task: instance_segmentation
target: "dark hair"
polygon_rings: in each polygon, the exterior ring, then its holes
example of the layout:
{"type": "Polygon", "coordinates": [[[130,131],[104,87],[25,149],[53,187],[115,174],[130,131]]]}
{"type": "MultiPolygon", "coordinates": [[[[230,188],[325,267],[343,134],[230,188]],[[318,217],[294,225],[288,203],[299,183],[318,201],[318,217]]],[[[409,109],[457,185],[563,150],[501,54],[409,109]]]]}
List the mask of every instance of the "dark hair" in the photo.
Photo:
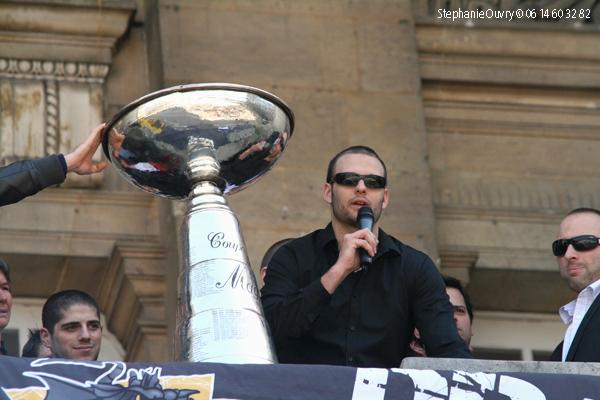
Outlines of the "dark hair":
{"type": "Polygon", "coordinates": [[[335,167],[335,165],[340,157],[347,154],[365,154],[371,156],[375,158],[380,162],[383,167],[384,173],[384,177],[387,178],[387,169],[385,164],[378,154],[371,148],[366,146],[358,145],[349,147],[341,151],[333,157],[330,161],[328,165],[326,179],[326,183],[331,183],[333,179],[333,174],[335,167]]]}
{"type": "Polygon", "coordinates": [[[29,329],[29,335],[28,340],[23,347],[22,352],[22,357],[26,357],[35,358],[39,357],[39,350],[42,345],[41,341],[40,330],[38,329],[29,329]]]}
{"type": "Polygon", "coordinates": [[[473,313],[473,307],[468,292],[464,288],[460,281],[454,277],[442,275],[443,279],[446,286],[447,287],[456,289],[460,292],[464,299],[465,303],[470,320],[472,324],[474,316],[473,313]]]}
{"type": "Polygon", "coordinates": [[[570,211],[567,215],[568,216],[575,214],[584,213],[592,213],[597,215],[600,216],[600,210],[594,208],[582,207],[581,208],[577,208],[570,211]]]}
{"type": "Polygon", "coordinates": [[[4,260],[0,259],[0,272],[3,273],[8,283],[10,283],[10,270],[9,266],[4,260]]]}
{"type": "Polygon", "coordinates": [[[286,238],[276,242],[269,247],[265,253],[262,259],[260,267],[262,268],[268,266],[268,264],[275,253],[280,247],[292,240],[294,239],[292,238],[286,238]]]}
{"type": "Polygon", "coordinates": [[[83,291],[71,289],[58,292],[50,296],[45,303],[42,310],[42,325],[53,335],[54,326],[63,318],[63,312],[73,305],[76,304],[84,304],[94,308],[99,318],[100,318],[100,312],[99,307],[93,297],[83,291]]]}

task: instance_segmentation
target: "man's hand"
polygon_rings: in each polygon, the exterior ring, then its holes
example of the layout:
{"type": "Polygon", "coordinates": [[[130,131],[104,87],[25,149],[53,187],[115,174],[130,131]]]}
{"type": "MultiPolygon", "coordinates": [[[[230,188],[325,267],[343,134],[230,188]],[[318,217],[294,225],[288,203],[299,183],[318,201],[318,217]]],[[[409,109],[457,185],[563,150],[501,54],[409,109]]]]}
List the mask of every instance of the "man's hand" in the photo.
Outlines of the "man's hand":
{"type": "Polygon", "coordinates": [[[342,281],[351,273],[357,271],[361,268],[358,249],[363,248],[372,257],[374,256],[377,248],[378,241],[373,232],[368,229],[362,229],[349,234],[344,235],[340,247],[338,259],[334,265],[321,278],[321,282],[324,287],[331,295],[342,281]]]}
{"type": "Polygon", "coordinates": [[[93,156],[101,142],[103,129],[105,125],[104,123],[97,126],[86,140],[73,151],[65,156],[65,160],[67,165],[67,172],[74,172],[80,175],[84,175],[98,173],[105,169],[107,165],[107,161],[103,160],[97,163],[92,161],[93,156]]]}
{"type": "Polygon", "coordinates": [[[378,241],[374,234],[368,229],[362,229],[343,236],[338,258],[336,265],[339,264],[349,273],[357,271],[361,267],[358,249],[363,248],[372,257],[374,256],[377,248],[378,241]]]}
{"type": "Polygon", "coordinates": [[[418,356],[423,357],[427,357],[426,351],[423,343],[421,342],[420,333],[416,327],[414,331],[413,337],[409,345],[410,349],[418,356]]]}

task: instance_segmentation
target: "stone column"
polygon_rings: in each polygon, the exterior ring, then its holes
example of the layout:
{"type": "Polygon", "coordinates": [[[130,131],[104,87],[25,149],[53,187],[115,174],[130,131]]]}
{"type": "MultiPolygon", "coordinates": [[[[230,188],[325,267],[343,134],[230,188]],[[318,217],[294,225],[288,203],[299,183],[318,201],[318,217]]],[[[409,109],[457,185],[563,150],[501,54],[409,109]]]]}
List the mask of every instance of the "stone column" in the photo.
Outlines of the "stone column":
{"type": "Polygon", "coordinates": [[[164,261],[166,252],[164,248],[156,244],[144,242],[122,241],[116,243],[100,285],[98,300],[100,306],[107,318],[109,328],[117,337],[126,351],[126,361],[164,362],[169,360],[169,343],[166,333],[167,327],[165,305],[165,276],[164,261]]]}

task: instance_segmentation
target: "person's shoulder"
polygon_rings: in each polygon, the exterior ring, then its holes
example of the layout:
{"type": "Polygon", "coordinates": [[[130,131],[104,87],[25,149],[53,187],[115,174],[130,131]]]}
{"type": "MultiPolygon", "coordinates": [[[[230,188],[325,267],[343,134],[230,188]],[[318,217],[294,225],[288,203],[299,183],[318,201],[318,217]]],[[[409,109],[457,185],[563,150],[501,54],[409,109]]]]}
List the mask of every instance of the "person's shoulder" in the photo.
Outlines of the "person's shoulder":
{"type": "Polygon", "coordinates": [[[388,239],[388,243],[398,255],[396,259],[393,263],[395,265],[405,278],[410,280],[419,279],[419,277],[428,277],[437,272],[437,268],[431,257],[424,252],[404,243],[390,235],[386,235],[388,239]]]}
{"type": "Polygon", "coordinates": [[[327,235],[326,229],[318,229],[309,233],[291,240],[281,247],[287,247],[293,249],[304,249],[309,245],[318,243],[321,240],[327,235]]]}
{"type": "Polygon", "coordinates": [[[299,271],[304,269],[311,265],[316,256],[319,241],[319,237],[323,230],[319,229],[307,234],[290,240],[277,249],[269,263],[269,269],[283,270],[288,271],[299,271]]]}
{"type": "Polygon", "coordinates": [[[430,257],[422,251],[415,248],[401,241],[393,236],[388,234],[381,229],[381,234],[385,237],[389,244],[389,247],[395,250],[402,255],[407,257],[411,257],[422,259],[430,257]]]}

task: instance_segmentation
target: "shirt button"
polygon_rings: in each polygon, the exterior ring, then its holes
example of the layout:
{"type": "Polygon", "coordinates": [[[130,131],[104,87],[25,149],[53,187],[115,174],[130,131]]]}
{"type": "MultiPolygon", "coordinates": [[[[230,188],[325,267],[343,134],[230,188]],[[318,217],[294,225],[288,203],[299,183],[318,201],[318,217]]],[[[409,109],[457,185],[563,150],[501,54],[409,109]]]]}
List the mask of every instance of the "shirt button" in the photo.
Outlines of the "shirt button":
{"type": "Polygon", "coordinates": [[[351,332],[352,330],[352,332],[356,331],[356,327],[355,325],[351,325],[349,328],[351,332]]]}

